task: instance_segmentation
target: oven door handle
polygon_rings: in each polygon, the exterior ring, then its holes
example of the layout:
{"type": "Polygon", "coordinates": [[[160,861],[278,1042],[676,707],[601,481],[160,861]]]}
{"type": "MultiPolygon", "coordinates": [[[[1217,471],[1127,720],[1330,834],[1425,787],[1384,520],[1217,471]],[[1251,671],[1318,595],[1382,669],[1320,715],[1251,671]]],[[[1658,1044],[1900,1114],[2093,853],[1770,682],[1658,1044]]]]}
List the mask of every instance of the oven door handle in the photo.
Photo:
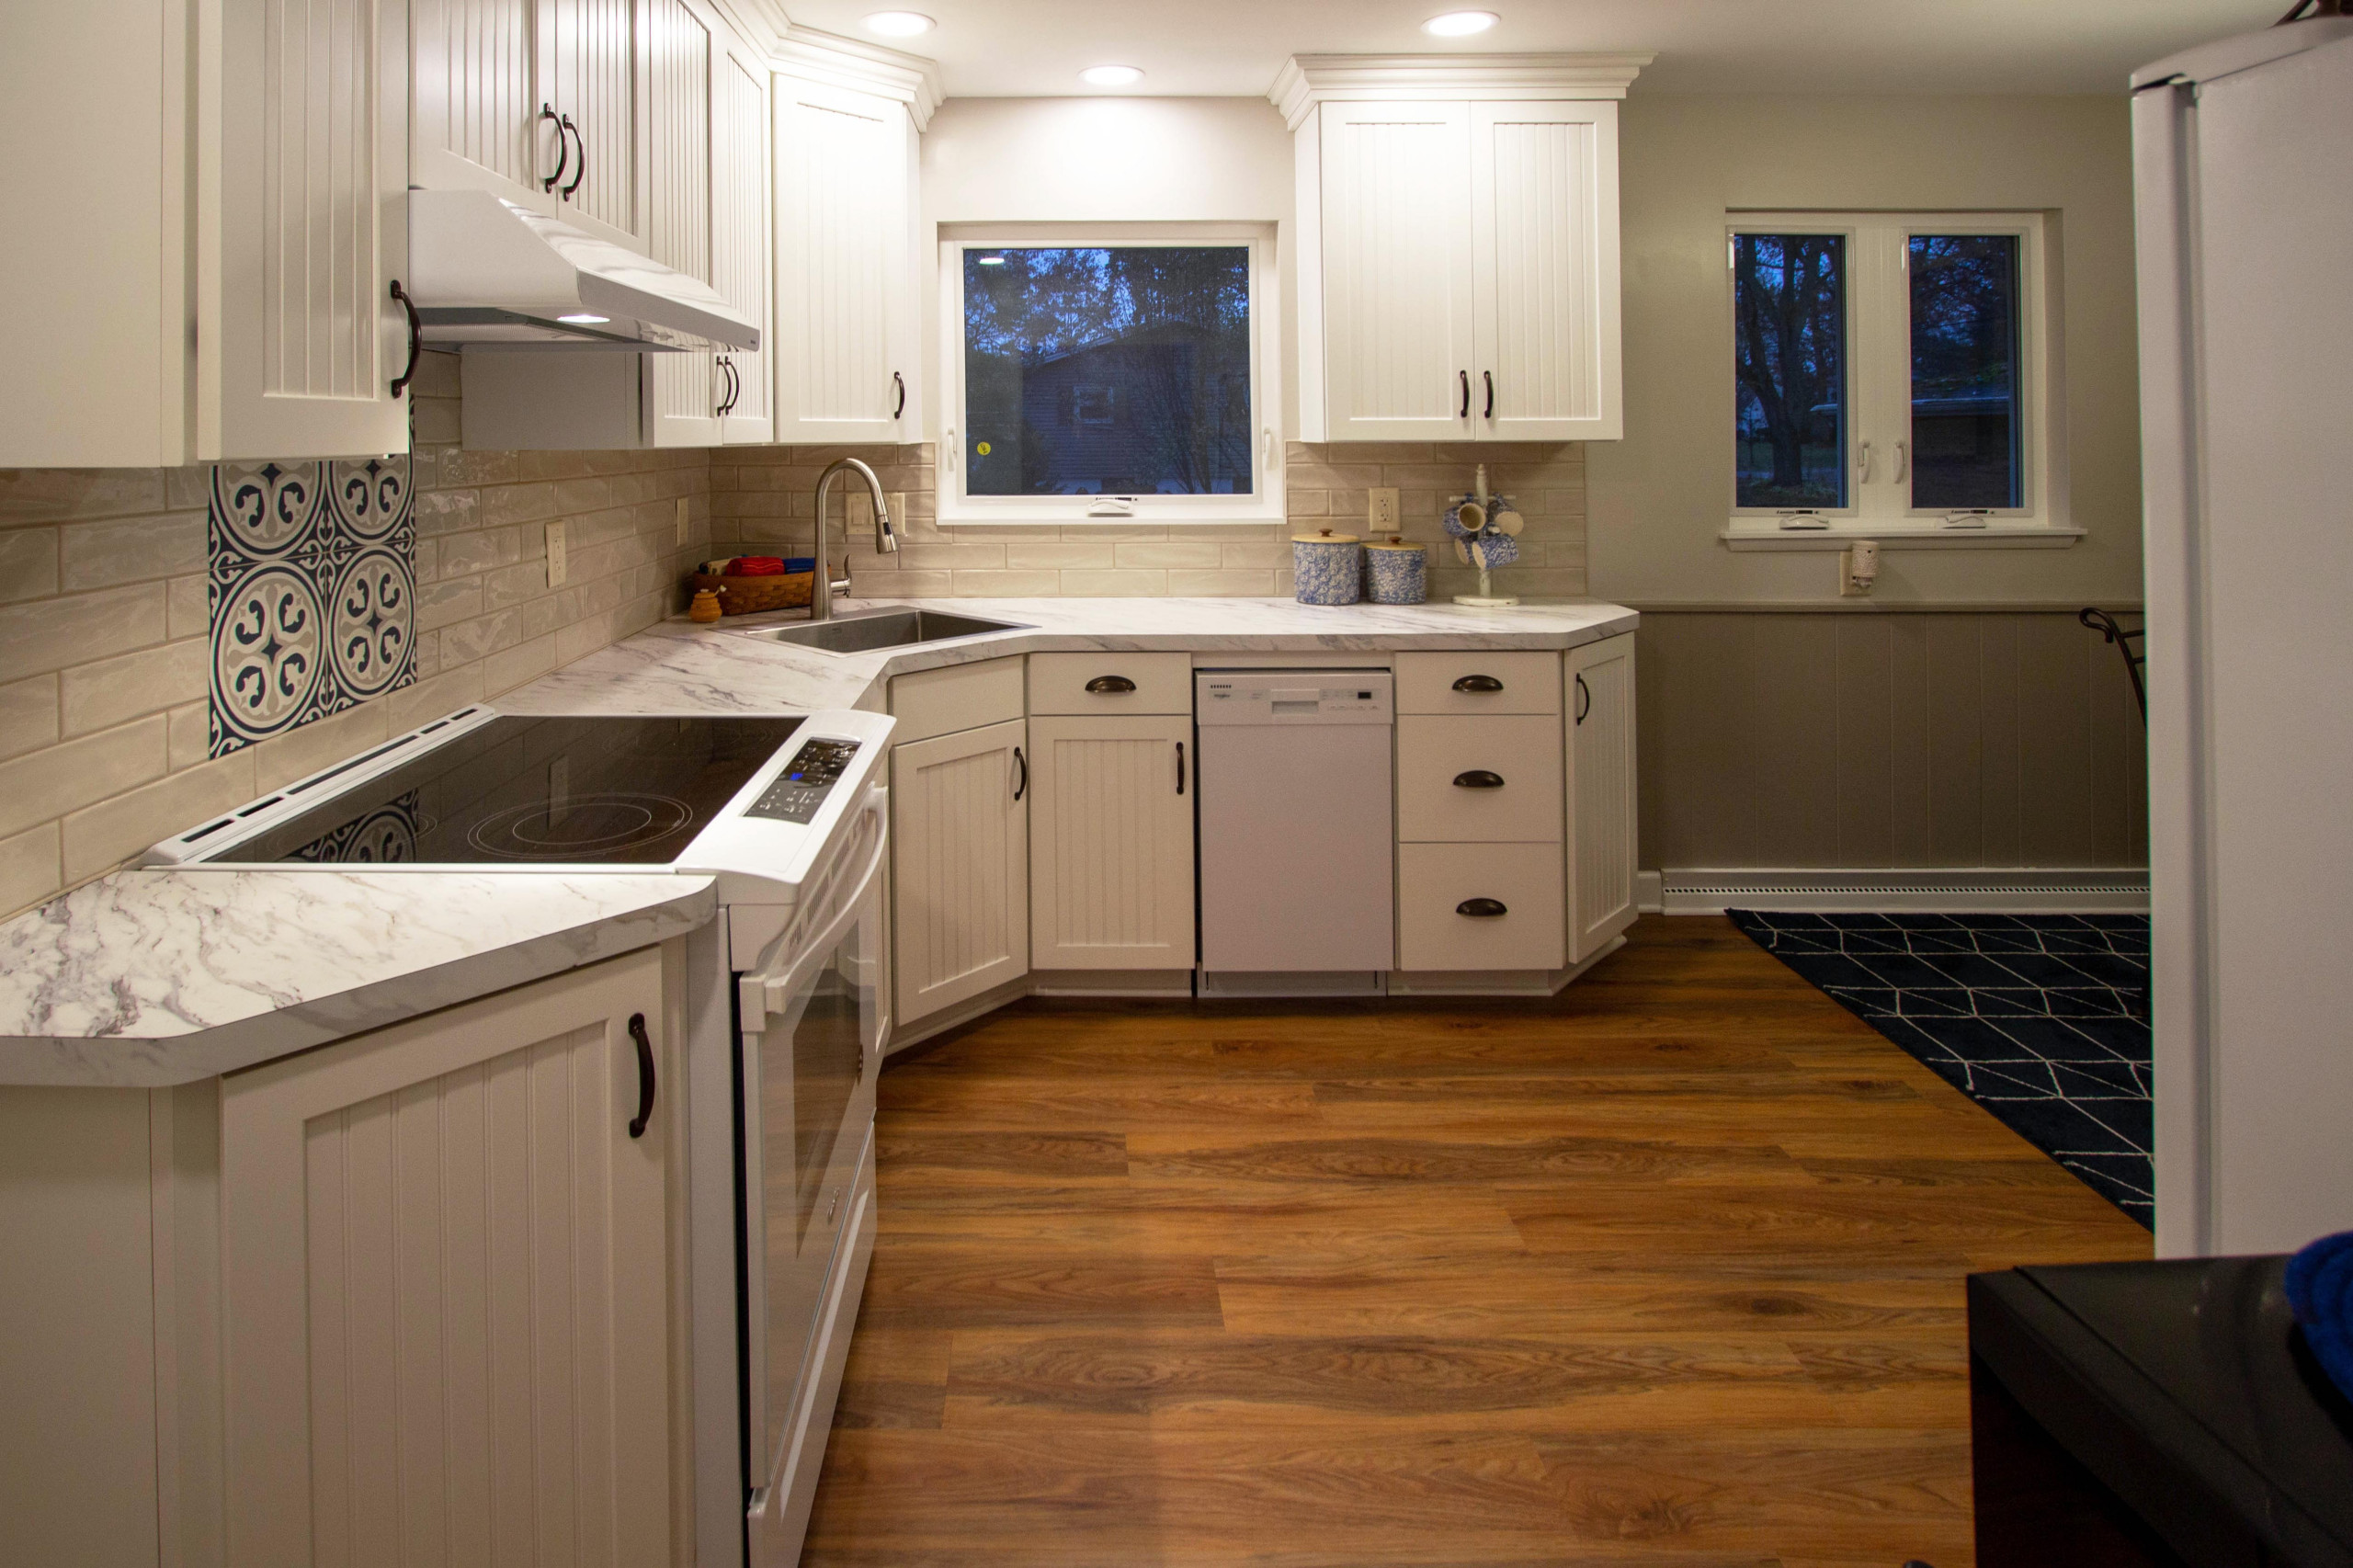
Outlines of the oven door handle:
{"type": "Polygon", "coordinates": [[[783,1010],[813,967],[828,960],[848,928],[858,921],[880,875],[888,848],[887,791],[878,790],[865,811],[878,819],[875,846],[866,865],[855,880],[855,891],[846,897],[839,911],[821,933],[807,941],[796,958],[780,972],[763,977],[745,977],[740,1000],[747,1031],[753,1016],[766,1017],[783,1010]]]}

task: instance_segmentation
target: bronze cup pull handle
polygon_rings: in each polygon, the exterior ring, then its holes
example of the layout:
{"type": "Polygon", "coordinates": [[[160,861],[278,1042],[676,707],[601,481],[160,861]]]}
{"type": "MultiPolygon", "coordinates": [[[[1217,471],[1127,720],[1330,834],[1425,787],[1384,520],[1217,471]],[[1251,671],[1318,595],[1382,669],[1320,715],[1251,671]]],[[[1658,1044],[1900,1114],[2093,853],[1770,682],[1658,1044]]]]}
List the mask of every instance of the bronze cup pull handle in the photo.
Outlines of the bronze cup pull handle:
{"type": "Polygon", "coordinates": [[[1490,694],[1504,690],[1504,684],[1495,676],[1475,674],[1462,676],[1452,683],[1452,689],[1458,692],[1468,693],[1490,694]]]}
{"type": "Polygon", "coordinates": [[[1508,913],[1507,906],[1501,902],[1492,898],[1479,897],[1466,900],[1457,905],[1457,913],[1462,915],[1479,918],[1490,918],[1503,915],[1508,913]]]}
{"type": "Polygon", "coordinates": [[[1491,770],[1474,768],[1457,775],[1452,781],[1455,786],[1467,789],[1489,790],[1502,788],[1506,780],[1500,775],[1491,770]]]}
{"type": "Polygon", "coordinates": [[[1112,675],[1095,677],[1089,680],[1084,688],[1087,693],[1099,695],[1133,693],[1138,689],[1135,682],[1125,676],[1112,675]]]}

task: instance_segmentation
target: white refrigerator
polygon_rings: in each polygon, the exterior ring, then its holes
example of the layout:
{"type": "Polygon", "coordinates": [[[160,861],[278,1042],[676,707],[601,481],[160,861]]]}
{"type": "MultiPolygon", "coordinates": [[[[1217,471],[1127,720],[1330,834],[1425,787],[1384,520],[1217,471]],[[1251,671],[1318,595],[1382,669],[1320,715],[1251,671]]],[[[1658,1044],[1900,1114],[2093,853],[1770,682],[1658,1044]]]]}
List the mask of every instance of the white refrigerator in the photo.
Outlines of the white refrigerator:
{"type": "Polygon", "coordinates": [[[2225,40],[2157,62],[2132,77],[2144,483],[2155,1050],[2157,1249],[2165,1256],[2281,1251],[2353,1224],[2353,18],[2323,17],[2225,40]]]}

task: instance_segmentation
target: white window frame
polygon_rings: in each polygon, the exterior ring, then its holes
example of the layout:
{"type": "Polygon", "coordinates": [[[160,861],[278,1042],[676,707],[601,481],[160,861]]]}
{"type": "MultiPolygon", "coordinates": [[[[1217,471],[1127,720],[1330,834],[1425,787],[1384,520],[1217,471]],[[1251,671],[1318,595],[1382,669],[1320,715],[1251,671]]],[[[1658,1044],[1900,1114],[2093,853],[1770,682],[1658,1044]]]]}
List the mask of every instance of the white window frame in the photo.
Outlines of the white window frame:
{"type": "Polygon", "coordinates": [[[1212,222],[941,224],[939,252],[940,300],[941,427],[938,449],[938,519],[944,525],[1131,526],[1142,523],[1266,525],[1284,521],[1279,294],[1273,225],[1212,222]],[[965,436],[963,304],[964,252],[1029,246],[1173,247],[1245,244],[1250,251],[1251,405],[1257,428],[1253,460],[1255,490],[1247,494],[1101,496],[973,496],[965,494],[962,445],[965,436]]]}
{"type": "MultiPolygon", "coordinates": [[[[1723,344],[1729,355],[1736,340],[1733,256],[1736,236],[1756,233],[1836,234],[1846,236],[1847,506],[1793,516],[1789,509],[1737,506],[1737,464],[1729,476],[1729,519],[1721,539],[1733,550],[1838,550],[1863,537],[1893,548],[2064,548],[2083,536],[2068,521],[2063,427],[2054,414],[2063,404],[2054,265],[2043,212],[1809,212],[1735,210],[1726,215],[1723,344]],[[2019,237],[2019,282],[2021,506],[1971,512],[1911,506],[1911,335],[1908,266],[1910,239],[1919,234],[2010,234],[2019,237]]],[[[1728,447],[1738,415],[1739,388],[1727,360],[1723,437],[1728,447]]]]}

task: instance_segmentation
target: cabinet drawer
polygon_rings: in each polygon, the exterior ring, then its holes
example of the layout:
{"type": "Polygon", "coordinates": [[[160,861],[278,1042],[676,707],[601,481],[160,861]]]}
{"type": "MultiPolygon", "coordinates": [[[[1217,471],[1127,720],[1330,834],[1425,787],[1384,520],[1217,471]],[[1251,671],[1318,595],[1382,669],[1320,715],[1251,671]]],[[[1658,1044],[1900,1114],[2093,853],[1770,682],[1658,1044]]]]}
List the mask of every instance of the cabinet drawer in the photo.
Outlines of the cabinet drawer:
{"type": "Polygon", "coordinates": [[[1563,756],[1559,718],[1543,715],[1463,717],[1409,715],[1397,720],[1398,836],[1403,842],[1559,842],[1563,829],[1563,756]]]}
{"type": "Polygon", "coordinates": [[[897,722],[891,739],[895,745],[1022,718],[1023,712],[1022,659],[1017,656],[965,664],[894,677],[891,684],[891,710],[897,722]]]}
{"type": "Polygon", "coordinates": [[[1395,664],[1397,711],[1402,714],[1556,714],[1560,711],[1561,660],[1554,652],[1463,652],[1399,653],[1395,664]]]}
{"type": "Polygon", "coordinates": [[[1555,970],[1564,963],[1563,866],[1558,843],[1405,844],[1399,846],[1399,968],[1408,971],[1555,970]],[[1462,906],[1477,900],[1494,901],[1505,913],[1481,915],[1462,913],[1462,906]]]}
{"type": "Polygon", "coordinates": [[[1183,653],[1086,653],[1033,654],[1029,659],[1029,711],[1034,714],[1190,714],[1192,708],[1190,656],[1183,653]],[[1090,690],[1090,683],[1102,682],[1105,689],[1090,690]]]}

